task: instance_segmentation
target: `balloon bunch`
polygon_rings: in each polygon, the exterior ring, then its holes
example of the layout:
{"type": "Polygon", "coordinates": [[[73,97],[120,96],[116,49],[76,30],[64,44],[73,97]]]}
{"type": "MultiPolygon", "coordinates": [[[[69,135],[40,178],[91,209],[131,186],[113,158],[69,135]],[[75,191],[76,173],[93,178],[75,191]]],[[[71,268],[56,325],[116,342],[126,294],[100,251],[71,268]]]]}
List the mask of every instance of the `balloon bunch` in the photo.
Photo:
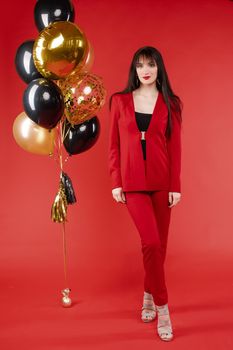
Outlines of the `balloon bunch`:
{"type": "Polygon", "coordinates": [[[62,140],[69,155],[79,154],[87,150],[94,145],[100,134],[100,124],[95,114],[99,111],[105,102],[106,92],[101,78],[90,72],[94,58],[93,48],[85,34],[77,25],[73,23],[75,15],[72,3],[67,0],[37,0],[34,11],[35,23],[40,32],[37,40],[27,40],[19,46],[15,59],[16,69],[19,75],[28,85],[23,96],[24,111],[16,118],[13,127],[13,132],[16,142],[25,150],[33,153],[45,155],[53,155],[56,144],[56,136],[55,129],[60,122],[62,127],[69,125],[69,130],[66,134],[66,139],[62,140]]]}
{"type": "Polygon", "coordinates": [[[28,40],[22,43],[17,50],[15,58],[15,64],[17,72],[24,82],[28,84],[23,95],[23,103],[24,109],[15,120],[13,126],[13,135],[18,145],[27,151],[36,154],[54,156],[60,165],[60,178],[59,189],[52,207],[51,214],[52,220],[63,224],[63,230],[65,235],[65,225],[67,210],[67,205],[77,202],[71,181],[63,171],[63,145],[68,155],[76,155],[88,150],[96,143],[100,133],[100,124],[96,114],[105,103],[106,93],[103,83],[102,78],[90,72],[94,58],[93,47],[83,31],[74,23],[75,13],[72,3],[68,0],[37,0],[34,10],[34,17],[39,33],[37,40],[28,40]]]}

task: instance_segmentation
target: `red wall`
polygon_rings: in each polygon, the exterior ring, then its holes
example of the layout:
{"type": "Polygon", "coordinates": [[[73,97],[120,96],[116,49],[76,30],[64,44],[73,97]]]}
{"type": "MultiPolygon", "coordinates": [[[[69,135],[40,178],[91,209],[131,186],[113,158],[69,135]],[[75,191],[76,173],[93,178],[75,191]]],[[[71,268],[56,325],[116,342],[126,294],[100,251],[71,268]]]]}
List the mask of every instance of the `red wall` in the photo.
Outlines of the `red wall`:
{"type": "MultiPolygon", "coordinates": [[[[99,1],[82,0],[74,2],[76,10],[76,22],[85,32],[94,47],[95,59],[92,71],[103,77],[109,95],[125,86],[131,57],[140,46],[149,45],[157,47],[162,53],[174,91],[181,97],[184,103],[183,125],[182,184],[182,200],[172,211],[167,262],[175,266],[177,260],[187,261],[190,253],[196,253],[197,259],[209,257],[216,259],[230,256],[232,241],[232,212],[233,180],[232,144],[233,110],[232,105],[233,19],[233,2],[216,0],[195,1],[147,0],[141,1],[127,0],[115,2],[106,0],[99,1]]],[[[19,45],[24,41],[38,36],[33,17],[34,1],[26,0],[22,2],[8,2],[1,12],[1,88],[0,158],[1,162],[1,212],[1,270],[13,277],[23,272],[44,282],[56,276],[55,283],[63,283],[61,226],[50,221],[50,209],[58,187],[59,173],[55,163],[52,159],[27,153],[18,147],[12,136],[12,124],[17,115],[23,110],[22,101],[23,92],[26,86],[19,78],[14,67],[14,56],[19,45]]],[[[72,178],[78,201],[76,205],[69,208],[67,225],[70,284],[83,284],[96,290],[103,288],[117,288],[127,281],[138,284],[138,274],[142,275],[142,264],[138,234],[124,205],[115,203],[112,198],[107,165],[108,111],[107,103],[99,114],[102,128],[99,140],[91,150],[70,159],[65,169],[72,178]]]]}

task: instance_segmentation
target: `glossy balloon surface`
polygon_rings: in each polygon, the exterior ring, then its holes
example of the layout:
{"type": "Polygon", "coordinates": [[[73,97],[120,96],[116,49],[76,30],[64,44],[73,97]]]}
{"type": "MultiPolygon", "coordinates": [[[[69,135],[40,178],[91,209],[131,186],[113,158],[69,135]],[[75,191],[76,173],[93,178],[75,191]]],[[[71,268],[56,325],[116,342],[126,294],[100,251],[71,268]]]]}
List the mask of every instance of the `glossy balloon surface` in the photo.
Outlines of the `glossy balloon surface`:
{"type": "Polygon", "coordinates": [[[35,42],[33,49],[33,57],[36,68],[43,76],[54,80],[66,77],[73,72],[77,65],[81,63],[85,59],[87,47],[87,40],[85,35],[78,26],[72,23],[62,21],[64,22],[55,22],[51,24],[42,31],[35,42]]]}
{"type": "Polygon", "coordinates": [[[55,140],[56,130],[54,129],[50,130],[44,129],[46,128],[41,127],[35,123],[27,116],[25,112],[21,112],[15,120],[13,126],[13,133],[15,140],[20,147],[27,151],[35,154],[46,155],[52,155],[53,153],[55,140]]]}
{"type": "Polygon", "coordinates": [[[89,149],[94,146],[94,145],[98,139],[100,132],[100,124],[97,116],[95,116],[81,124],[72,126],[68,121],[65,121],[63,125],[65,138],[63,143],[67,152],[71,155],[79,154],[89,149]]]}
{"type": "Polygon", "coordinates": [[[36,4],[34,10],[34,17],[36,25],[39,31],[43,30],[46,27],[51,23],[55,22],[56,21],[67,21],[74,22],[75,14],[74,8],[71,1],[65,0],[39,0],[36,4]]]}
{"type": "Polygon", "coordinates": [[[74,75],[88,73],[91,69],[93,65],[94,61],[94,50],[89,40],[87,40],[87,48],[85,56],[83,60],[77,65],[75,69],[70,75],[74,75]]]}
{"type": "Polygon", "coordinates": [[[15,58],[15,64],[17,72],[24,82],[29,83],[34,79],[36,79],[42,77],[42,76],[38,71],[35,66],[33,59],[33,50],[34,40],[28,40],[21,44],[18,49],[15,58]]]}
{"type": "Polygon", "coordinates": [[[63,114],[64,108],[64,103],[62,95],[60,90],[58,86],[53,82],[49,80],[43,78],[34,80],[30,83],[24,93],[23,100],[24,108],[29,118],[39,125],[45,128],[50,129],[54,128],[60,120],[63,114]]]}

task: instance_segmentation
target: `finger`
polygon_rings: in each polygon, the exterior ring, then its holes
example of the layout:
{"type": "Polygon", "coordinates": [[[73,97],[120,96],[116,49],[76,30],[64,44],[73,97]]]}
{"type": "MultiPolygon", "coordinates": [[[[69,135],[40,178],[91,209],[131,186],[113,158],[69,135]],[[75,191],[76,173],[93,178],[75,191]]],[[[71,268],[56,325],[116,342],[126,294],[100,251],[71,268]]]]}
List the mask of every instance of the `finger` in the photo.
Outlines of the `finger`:
{"type": "Polygon", "coordinates": [[[173,203],[173,197],[171,192],[169,192],[169,205],[170,203],[169,207],[171,207],[173,203]]]}
{"type": "Polygon", "coordinates": [[[122,190],[122,188],[118,193],[118,201],[122,203],[124,203],[124,194],[122,190]]]}
{"type": "Polygon", "coordinates": [[[122,194],[119,199],[120,202],[123,203],[124,203],[124,201],[122,197],[122,194]]]}
{"type": "Polygon", "coordinates": [[[177,195],[175,196],[174,197],[174,201],[175,205],[180,201],[180,197],[181,196],[177,195]]]}
{"type": "Polygon", "coordinates": [[[177,205],[178,201],[177,202],[177,197],[176,199],[174,195],[173,197],[173,201],[171,205],[169,206],[170,208],[176,205],[177,205]]]}
{"type": "Polygon", "coordinates": [[[123,203],[122,197],[121,193],[118,193],[117,198],[117,202],[119,202],[123,203]]]}
{"type": "Polygon", "coordinates": [[[172,192],[169,192],[169,202],[172,203],[173,195],[172,197],[172,192]]]}
{"type": "Polygon", "coordinates": [[[125,203],[126,201],[126,200],[124,192],[122,192],[122,198],[125,203]]]}

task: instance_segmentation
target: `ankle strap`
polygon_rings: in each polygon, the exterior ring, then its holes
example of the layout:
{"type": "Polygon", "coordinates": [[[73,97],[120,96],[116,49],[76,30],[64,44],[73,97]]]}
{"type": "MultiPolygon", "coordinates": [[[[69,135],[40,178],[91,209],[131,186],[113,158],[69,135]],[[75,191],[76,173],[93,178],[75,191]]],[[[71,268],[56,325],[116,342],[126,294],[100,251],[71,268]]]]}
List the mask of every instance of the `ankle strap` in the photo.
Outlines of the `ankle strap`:
{"type": "Polygon", "coordinates": [[[169,314],[168,304],[166,304],[161,306],[155,305],[157,310],[160,315],[165,315],[169,314]]]}

